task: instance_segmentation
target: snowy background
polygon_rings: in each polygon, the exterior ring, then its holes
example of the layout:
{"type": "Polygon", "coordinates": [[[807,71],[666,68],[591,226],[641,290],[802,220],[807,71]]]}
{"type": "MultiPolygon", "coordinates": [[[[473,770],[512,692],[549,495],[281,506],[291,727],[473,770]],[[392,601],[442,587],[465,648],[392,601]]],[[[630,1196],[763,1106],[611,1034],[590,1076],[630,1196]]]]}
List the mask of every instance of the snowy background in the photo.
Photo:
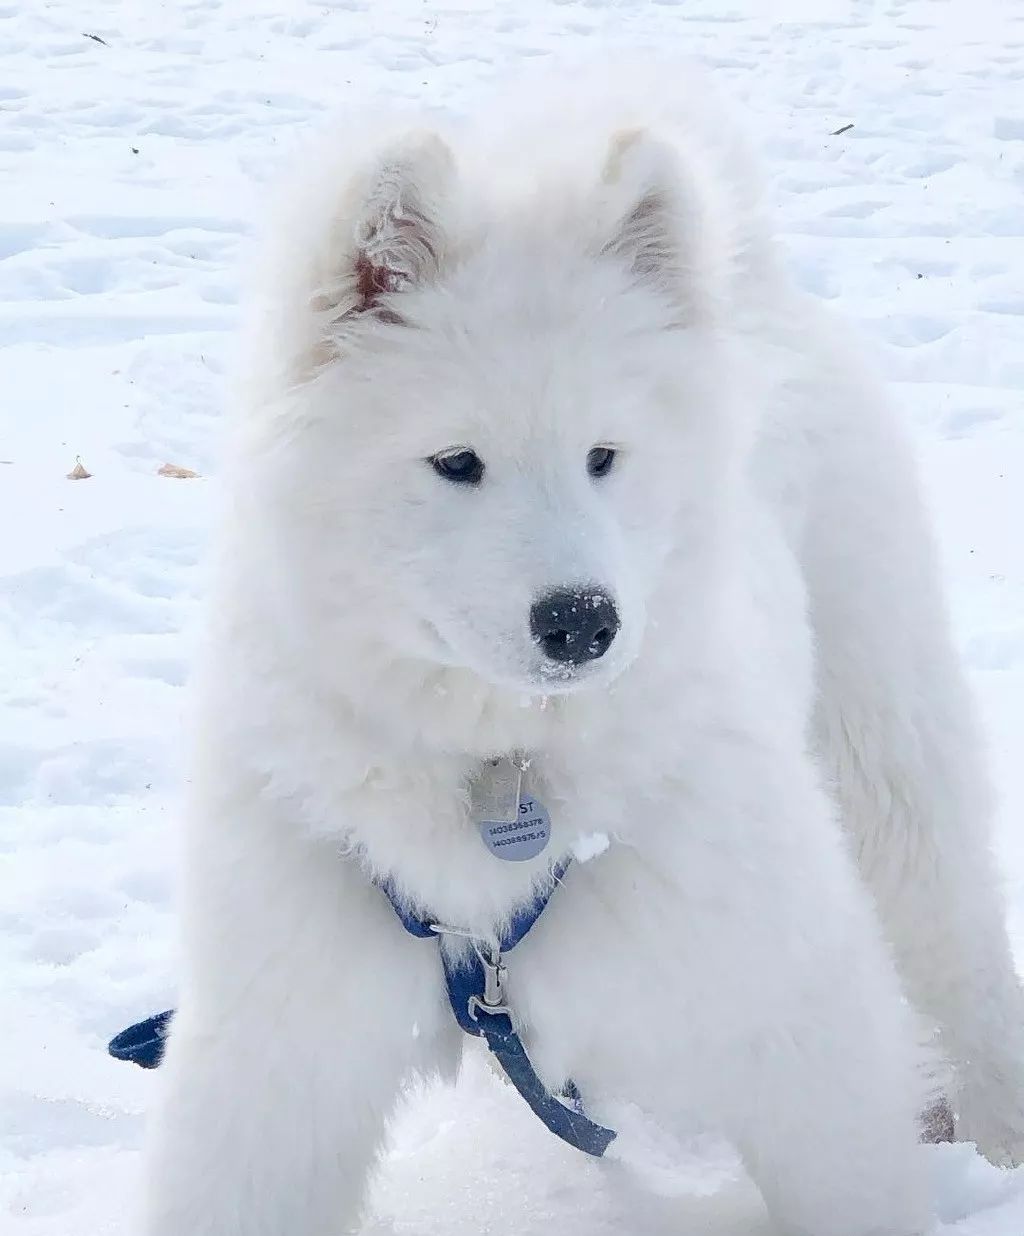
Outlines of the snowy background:
{"type": "MultiPolygon", "coordinates": [[[[653,41],[705,59],[752,112],[762,153],[773,174],[781,228],[802,282],[866,326],[916,428],[950,581],[958,636],[989,724],[1001,798],[1000,841],[1017,953],[1024,964],[1024,411],[1024,5],[1018,0],[660,0],[106,0],[0,0],[0,1074],[0,1231],[35,1236],[128,1236],[141,1128],[154,1077],[104,1056],[110,1033],[173,1000],[174,968],[168,870],[190,626],[202,588],[199,563],[217,487],[218,416],[248,232],[266,183],[309,123],[341,100],[386,94],[454,100],[501,66],[568,44],[653,41]],[[195,480],[158,475],[165,463],[197,471],[195,480]],[[78,456],[92,477],[68,481],[78,456]]],[[[724,1161],[638,1139],[640,1168],[592,1164],[558,1144],[474,1063],[454,1093],[433,1090],[413,1097],[375,1187],[368,1232],[450,1236],[626,1233],[639,1236],[768,1236],[756,1199],[724,1161]]],[[[1020,1236],[1024,1231],[1024,1172],[998,1173],[961,1146],[930,1149],[943,1236],[1020,1236]]]]}

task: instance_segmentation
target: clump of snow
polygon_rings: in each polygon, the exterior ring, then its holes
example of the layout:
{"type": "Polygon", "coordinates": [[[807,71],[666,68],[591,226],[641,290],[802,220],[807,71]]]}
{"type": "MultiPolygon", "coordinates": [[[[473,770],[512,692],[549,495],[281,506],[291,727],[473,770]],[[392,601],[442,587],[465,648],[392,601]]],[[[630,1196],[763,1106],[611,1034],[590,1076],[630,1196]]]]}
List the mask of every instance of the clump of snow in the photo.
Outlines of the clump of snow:
{"type": "Polygon", "coordinates": [[[595,832],[587,834],[581,834],[572,845],[571,849],[575,860],[583,864],[596,857],[608,849],[610,842],[607,834],[595,832]]]}

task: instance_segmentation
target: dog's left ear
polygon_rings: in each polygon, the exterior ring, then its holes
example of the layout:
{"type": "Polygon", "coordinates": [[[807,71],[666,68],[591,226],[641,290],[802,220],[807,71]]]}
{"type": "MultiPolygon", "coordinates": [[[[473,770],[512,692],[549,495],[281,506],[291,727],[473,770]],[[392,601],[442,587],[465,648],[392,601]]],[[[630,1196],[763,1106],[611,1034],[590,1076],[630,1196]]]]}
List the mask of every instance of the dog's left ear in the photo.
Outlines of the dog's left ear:
{"type": "Polygon", "coordinates": [[[454,161],[450,150],[440,137],[428,132],[409,134],[384,151],[371,175],[355,229],[354,280],[358,311],[373,309],[381,296],[428,282],[439,273],[447,243],[441,223],[442,200],[454,177],[454,161]]]}
{"type": "Polygon", "coordinates": [[[449,245],[442,220],[455,176],[453,155],[444,140],[430,131],[414,131],[393,137],[365,161],[345,189],[326,228],[323,244],[316,252],[310,278],[313,286],[310,299],[320,337],[317,347],[317,364],[332,357],[338,341],[353,324],[370,318],[394,324],[402,323],[401,292],[436,280],[442,270],[449,245]]]}
{"type": "Polygon", "coordinates": [[[684,186],[677,152],[668,144],[637,128],[616,133],[611,139],[602,175],[602,185],[613,224],[602,245],[602,252],[625,263],[638,282],[654,287],[679,309],[679,326],[691,321],[699,311],[699,254],[694,251],[700,229],[695,206],[684,186]]]}

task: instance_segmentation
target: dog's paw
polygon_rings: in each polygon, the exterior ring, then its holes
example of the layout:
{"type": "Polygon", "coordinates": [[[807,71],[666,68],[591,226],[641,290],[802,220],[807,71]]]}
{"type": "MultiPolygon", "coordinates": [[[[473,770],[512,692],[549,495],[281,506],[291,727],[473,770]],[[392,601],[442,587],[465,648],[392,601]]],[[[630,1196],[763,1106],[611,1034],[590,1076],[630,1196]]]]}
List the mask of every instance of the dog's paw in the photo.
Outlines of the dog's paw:
{"type": "Polygon", "coordinates": [[[919,1118],[921,1141],[926,1144],[952,1143],[956,1138],[955,1116],[947,1099],[943,1096],[937,1099],[926,1108],[919,1118]]]}

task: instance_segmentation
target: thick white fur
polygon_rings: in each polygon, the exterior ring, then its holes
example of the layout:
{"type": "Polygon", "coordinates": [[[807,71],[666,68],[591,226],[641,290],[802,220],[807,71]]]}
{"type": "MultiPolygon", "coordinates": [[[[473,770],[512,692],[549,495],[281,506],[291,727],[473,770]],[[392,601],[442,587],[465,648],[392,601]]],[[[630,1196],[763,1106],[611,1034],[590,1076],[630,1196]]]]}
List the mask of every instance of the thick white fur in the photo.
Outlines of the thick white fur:
{"type": "Polygon", "coordinates": [[[413,1070],[451,1070],[460,1048],[431,946],[407,937],[368,875],[388,872],[415,905],[485,933],[582,834],[607,832],[611,848],[571,871],[543,919],[511,958],[513,999],[535,1064],[552,1087],[573,1076],[596,1116],[617,1096],[640,1104],[671,1128],[697,1115],[733,1138],[786,1236],[915,1236],[928,1226],[915,1122],[929,1095],[917,1026],[900,993],[937,1029],[955,1080],[960,1133],[1002,1163],[1024,1151],[1023,1021],[987,841],[989,807],[977,736],[950,639],[912,464],[883,401],[818,305],[793,290],[761,228],[755,178],[706,88],[645,66],[638,74],[572,78],[539,99],[536,82],[472,121],[388,119],[350,124],[276,228],[278,258],[256,321],[235,440],[201,693],[184,890],[185,972],[151,1137],[146,1236],[334,1236],[356,1224],[365,1180],[401,1082],[413,1070]],[[526,750],[555,830],[549,854],[525,864],[497,862],[467,819],[466,783],[487,755],[526,750]],[[552,674],[528,632],[530,602],[549,587],[597,583],[617,598],[623,627],[605,658],[575,676],[552,674]],[[423,461],[449,446],[473,446],[488,468],[478,489],[447,485],[423,461]],[[379,266],[384,318],[360,311],[359,263],[379,266]],[[621,448],[608,478],[588,478],[584,457],[599,442],[621,448]]]}

